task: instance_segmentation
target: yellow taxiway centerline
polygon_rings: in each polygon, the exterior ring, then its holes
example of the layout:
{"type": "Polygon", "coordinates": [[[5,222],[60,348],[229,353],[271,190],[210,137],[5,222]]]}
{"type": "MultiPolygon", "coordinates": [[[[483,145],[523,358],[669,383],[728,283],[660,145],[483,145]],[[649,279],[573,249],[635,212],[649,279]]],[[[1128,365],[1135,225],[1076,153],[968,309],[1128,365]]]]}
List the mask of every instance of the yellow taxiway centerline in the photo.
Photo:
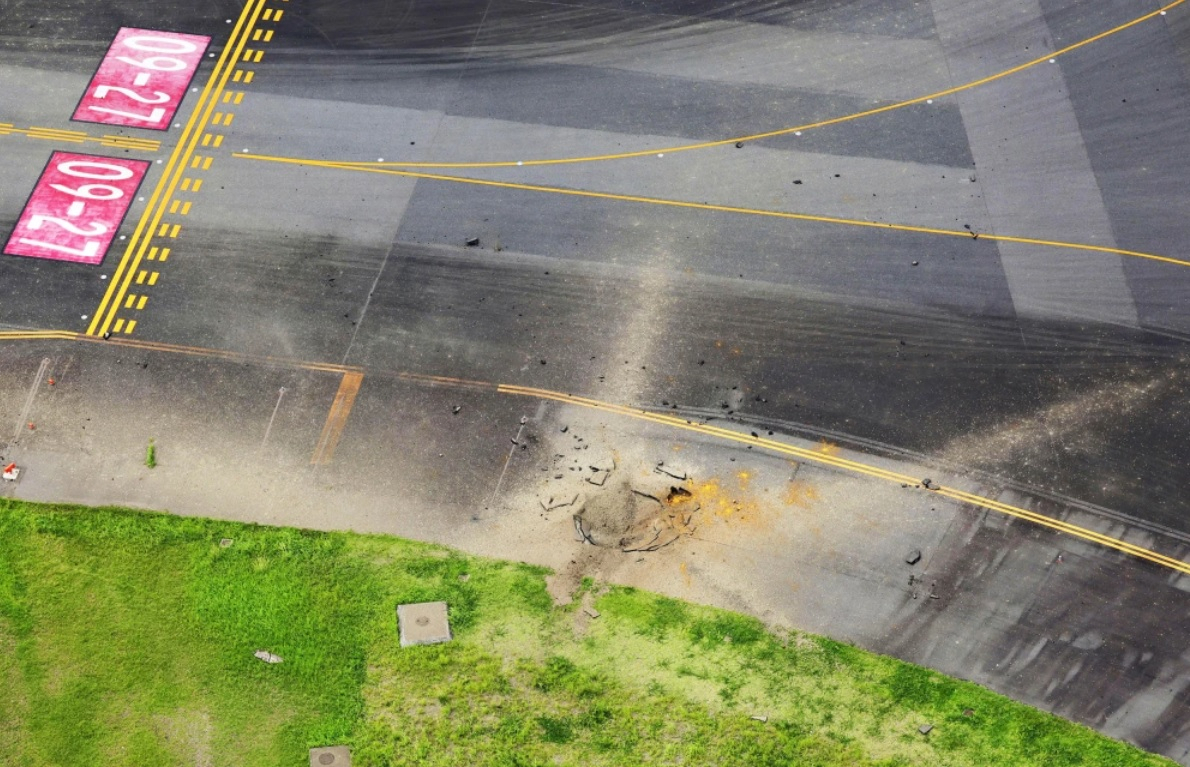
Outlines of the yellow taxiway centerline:
{"type": "Polygon", "coordinates": [[[532,184],[499,181],[328,161],[247,153],[232,153],[236,158],[381,174],[535,192],[601,199],[756,216],[954,237],[1026,244],[1047,247],[1107,253],[1190,267],[1190,261],[1162,255],[1083,243],[1004,235],[854,219],[723,205],[532,184]]]}
{"type": "Polygon", "coordinates": [[[513,161],[465,162],[359,162],[343,161],[364,166],[414,168],[487,168],[573,164],[647,157],[659,153],[675,153],[723,146],[781,136],[839,124],[885,113],[966,91],[1010,76],[1052,60],[1164,14],[1187,0],[1174,0],[1163,7],[1105,31],[1008,69],[967,83],[899,102],[842,116],[795,126],[718,140],[644,150],[578,157],[513,161]]]}

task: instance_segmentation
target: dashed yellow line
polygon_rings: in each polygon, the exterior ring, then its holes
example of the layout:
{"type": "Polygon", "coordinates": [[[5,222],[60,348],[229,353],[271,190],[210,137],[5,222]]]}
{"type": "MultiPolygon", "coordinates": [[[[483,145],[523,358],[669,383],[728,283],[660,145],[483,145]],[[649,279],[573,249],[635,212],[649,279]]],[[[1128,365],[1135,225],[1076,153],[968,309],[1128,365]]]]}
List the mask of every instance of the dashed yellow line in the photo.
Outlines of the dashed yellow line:
{"type": "Polygon", "coordinates": [[[792,134],[839,124],[877,115],[963,92],[1010,76],[1045,63],[1137,25],[1165,14],[1168,10],[1183,4],[1187,0],[1174,0],[1165,6],[1120,25],[1029,61],[1002,71],[964,84],[884,106],[824,120],[768,131],[711,141],[637,151],[551,159],[528,159],[516,161],[428,162],[355,162],[351,164],[385,167],[420,168],[487,168],[573,164],[647,157],[662,153],[674,153],[718,147],[792,134]]]}
{"type": "Polygon", "coordinates": [[[653,205],[850,226],[897,231],[1034,245],[1044,247],[1108,253],[1190,267],[1190,261],[1157,254],[1083,243],[956,230],[828,216],[732,206],[550,186],[497,181],[467,177],[420,172],[369,165],[245,153],[232,153],[236,158],[303,165],[359,172],[367,172],[535,192],[602,199],[653,205]]]}

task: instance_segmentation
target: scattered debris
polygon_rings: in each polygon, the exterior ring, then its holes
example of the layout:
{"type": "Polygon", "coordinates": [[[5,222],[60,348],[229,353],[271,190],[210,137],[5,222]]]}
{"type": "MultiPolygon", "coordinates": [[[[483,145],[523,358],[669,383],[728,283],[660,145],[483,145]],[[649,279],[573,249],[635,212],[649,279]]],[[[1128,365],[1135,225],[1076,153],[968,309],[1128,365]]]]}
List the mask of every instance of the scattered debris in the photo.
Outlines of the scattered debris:
{"type": "Polygon", "coordinates": [[[584,526],[584,522],[581,516],[576,514],[572,517],[575,530],[575,540],[589,544],[596,545],[590,534],[584,526]]]}
{"type": "Polygon", "coordinates": [[[680,481],[685,481],[689,477],[683,470],[667,467],[661,462],[655,467],[654,471],[680,481]]]}
{"type": "Polygon", "coordinates": [[[743,148],[744,144],[745,143],[741,141],[737,141],[735,144],[736,149],[737,148],[743,148]]]}
{"type": "Polygon", "coordinates": [[[913,565],[917,564],[922,558],[921,550],[915,549],[908,553],[905,559],[906,564],[913,565]]]}
{"type": "Polygon", "coordinates": [[[477,237],[471,237],[466,239],[465,244],[469,247],[477,247],[480,243],[480,239],[477,237]]]}
{"type": "Polygon", "coordinates": [[[15,463],[10,463],[3,467],[2,479],[9,481],[16,481],[20,475],[21,469],[17,467],[15,463]]]}
{"type": "Polygon", "coordinates": [[[919,262],[915,260],[911,262],[911,265],[915,267],[919,265],[919,262]]]}
{"type": "Polygon", "coordinates": [[[455,415],[459,414],[462,408],[458,405],[456,405],[452,407],[452,414],[456,414],[455,415]]]}
{"type": "Polygon", "coordinates": [[[220,548],[227,548],[233,545],[233,539],[229,538],[221,538],[218,544],[220,548]]]}
{"type": "Polygon", "coordinates": [[[561,433],[567,433],[569,429],[569,425],[564,425],[560,428],[561,433]]]}
{"type": "Polygon", "coordinates": [[[962,715],[966,717],[970,717],[974,715],[974,710],[970,708],[963,709],[962,715]]]}
{"type": "Polygon", "coordinates": [[[546,512],[555,509],[573,505],[577,502],[580,497],[578,493],[565,496],[548,496],[548,498],[539,498],[539,501],[546,512]]]}
{"type": "Polygon", "coordinates": [[[591,618],[599,618],[601,613],[593,607],[584,607],[583,612],[591,618]]]}
{"type": "Polygon", "coordinates": [[[282,658],[265,650],[258,650],[253,653],[255,657],[269,664],[274,664],[283,662],[282,658]]]}
{"type": "Polygon", "coordinates": [[[933,724],[923,724],[918,728],[918,732],[922,734],[922,735],[926,735],[931,732],[933,728],[933,724]]]}
{"type": "Polygon", "coordinates": [[[602,487],[605,483],[610,475],[610,472],[605,470],[598,470],[591,476],[585,479],[586,481],[593,485],[602,487]]]}
{"type": "Polygon", "coordinates": [[[765,715],[752,715],[750,718],[759,722],[766,723],[769,718],[765,715]]]}

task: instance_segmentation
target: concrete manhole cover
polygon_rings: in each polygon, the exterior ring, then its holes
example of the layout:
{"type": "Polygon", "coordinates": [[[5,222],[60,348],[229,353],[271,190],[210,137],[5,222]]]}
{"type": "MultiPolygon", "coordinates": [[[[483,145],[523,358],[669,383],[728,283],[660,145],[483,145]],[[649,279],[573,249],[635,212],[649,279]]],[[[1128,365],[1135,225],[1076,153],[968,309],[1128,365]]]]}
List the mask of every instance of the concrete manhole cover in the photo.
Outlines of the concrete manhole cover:
{"type": "Polygon", "coordinates": [[[351,753],[349,747],[343,746],[332,746],[330,747],[319,747],[310,749],[310,767],[351,767],[351,753]]]}
{"type": "Polygon", "coordinates": [[[446,642],[452,639],[447,614],[447,606],[445,602],[431,602],[397,606],[397,611],[400,645],[405,647],[446,642]]]}

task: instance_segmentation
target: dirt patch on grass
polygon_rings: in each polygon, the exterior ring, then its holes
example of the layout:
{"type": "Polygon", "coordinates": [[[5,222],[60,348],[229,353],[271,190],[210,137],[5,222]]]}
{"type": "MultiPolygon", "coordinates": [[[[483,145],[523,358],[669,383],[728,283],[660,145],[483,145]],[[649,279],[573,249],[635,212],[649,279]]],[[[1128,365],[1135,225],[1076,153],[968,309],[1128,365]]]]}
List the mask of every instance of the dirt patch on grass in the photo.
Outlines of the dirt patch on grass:
{"type": "Polygon", "coordinates": [[[169,748],[180,756],[185,764],[195,767],[214,767],[212,748],[214,729],[209,713],[205,711],[191,711],[181,710],[170,715],[158,715],[153,718],[153,727],[158,736],[167,743],[169,748]]]}

